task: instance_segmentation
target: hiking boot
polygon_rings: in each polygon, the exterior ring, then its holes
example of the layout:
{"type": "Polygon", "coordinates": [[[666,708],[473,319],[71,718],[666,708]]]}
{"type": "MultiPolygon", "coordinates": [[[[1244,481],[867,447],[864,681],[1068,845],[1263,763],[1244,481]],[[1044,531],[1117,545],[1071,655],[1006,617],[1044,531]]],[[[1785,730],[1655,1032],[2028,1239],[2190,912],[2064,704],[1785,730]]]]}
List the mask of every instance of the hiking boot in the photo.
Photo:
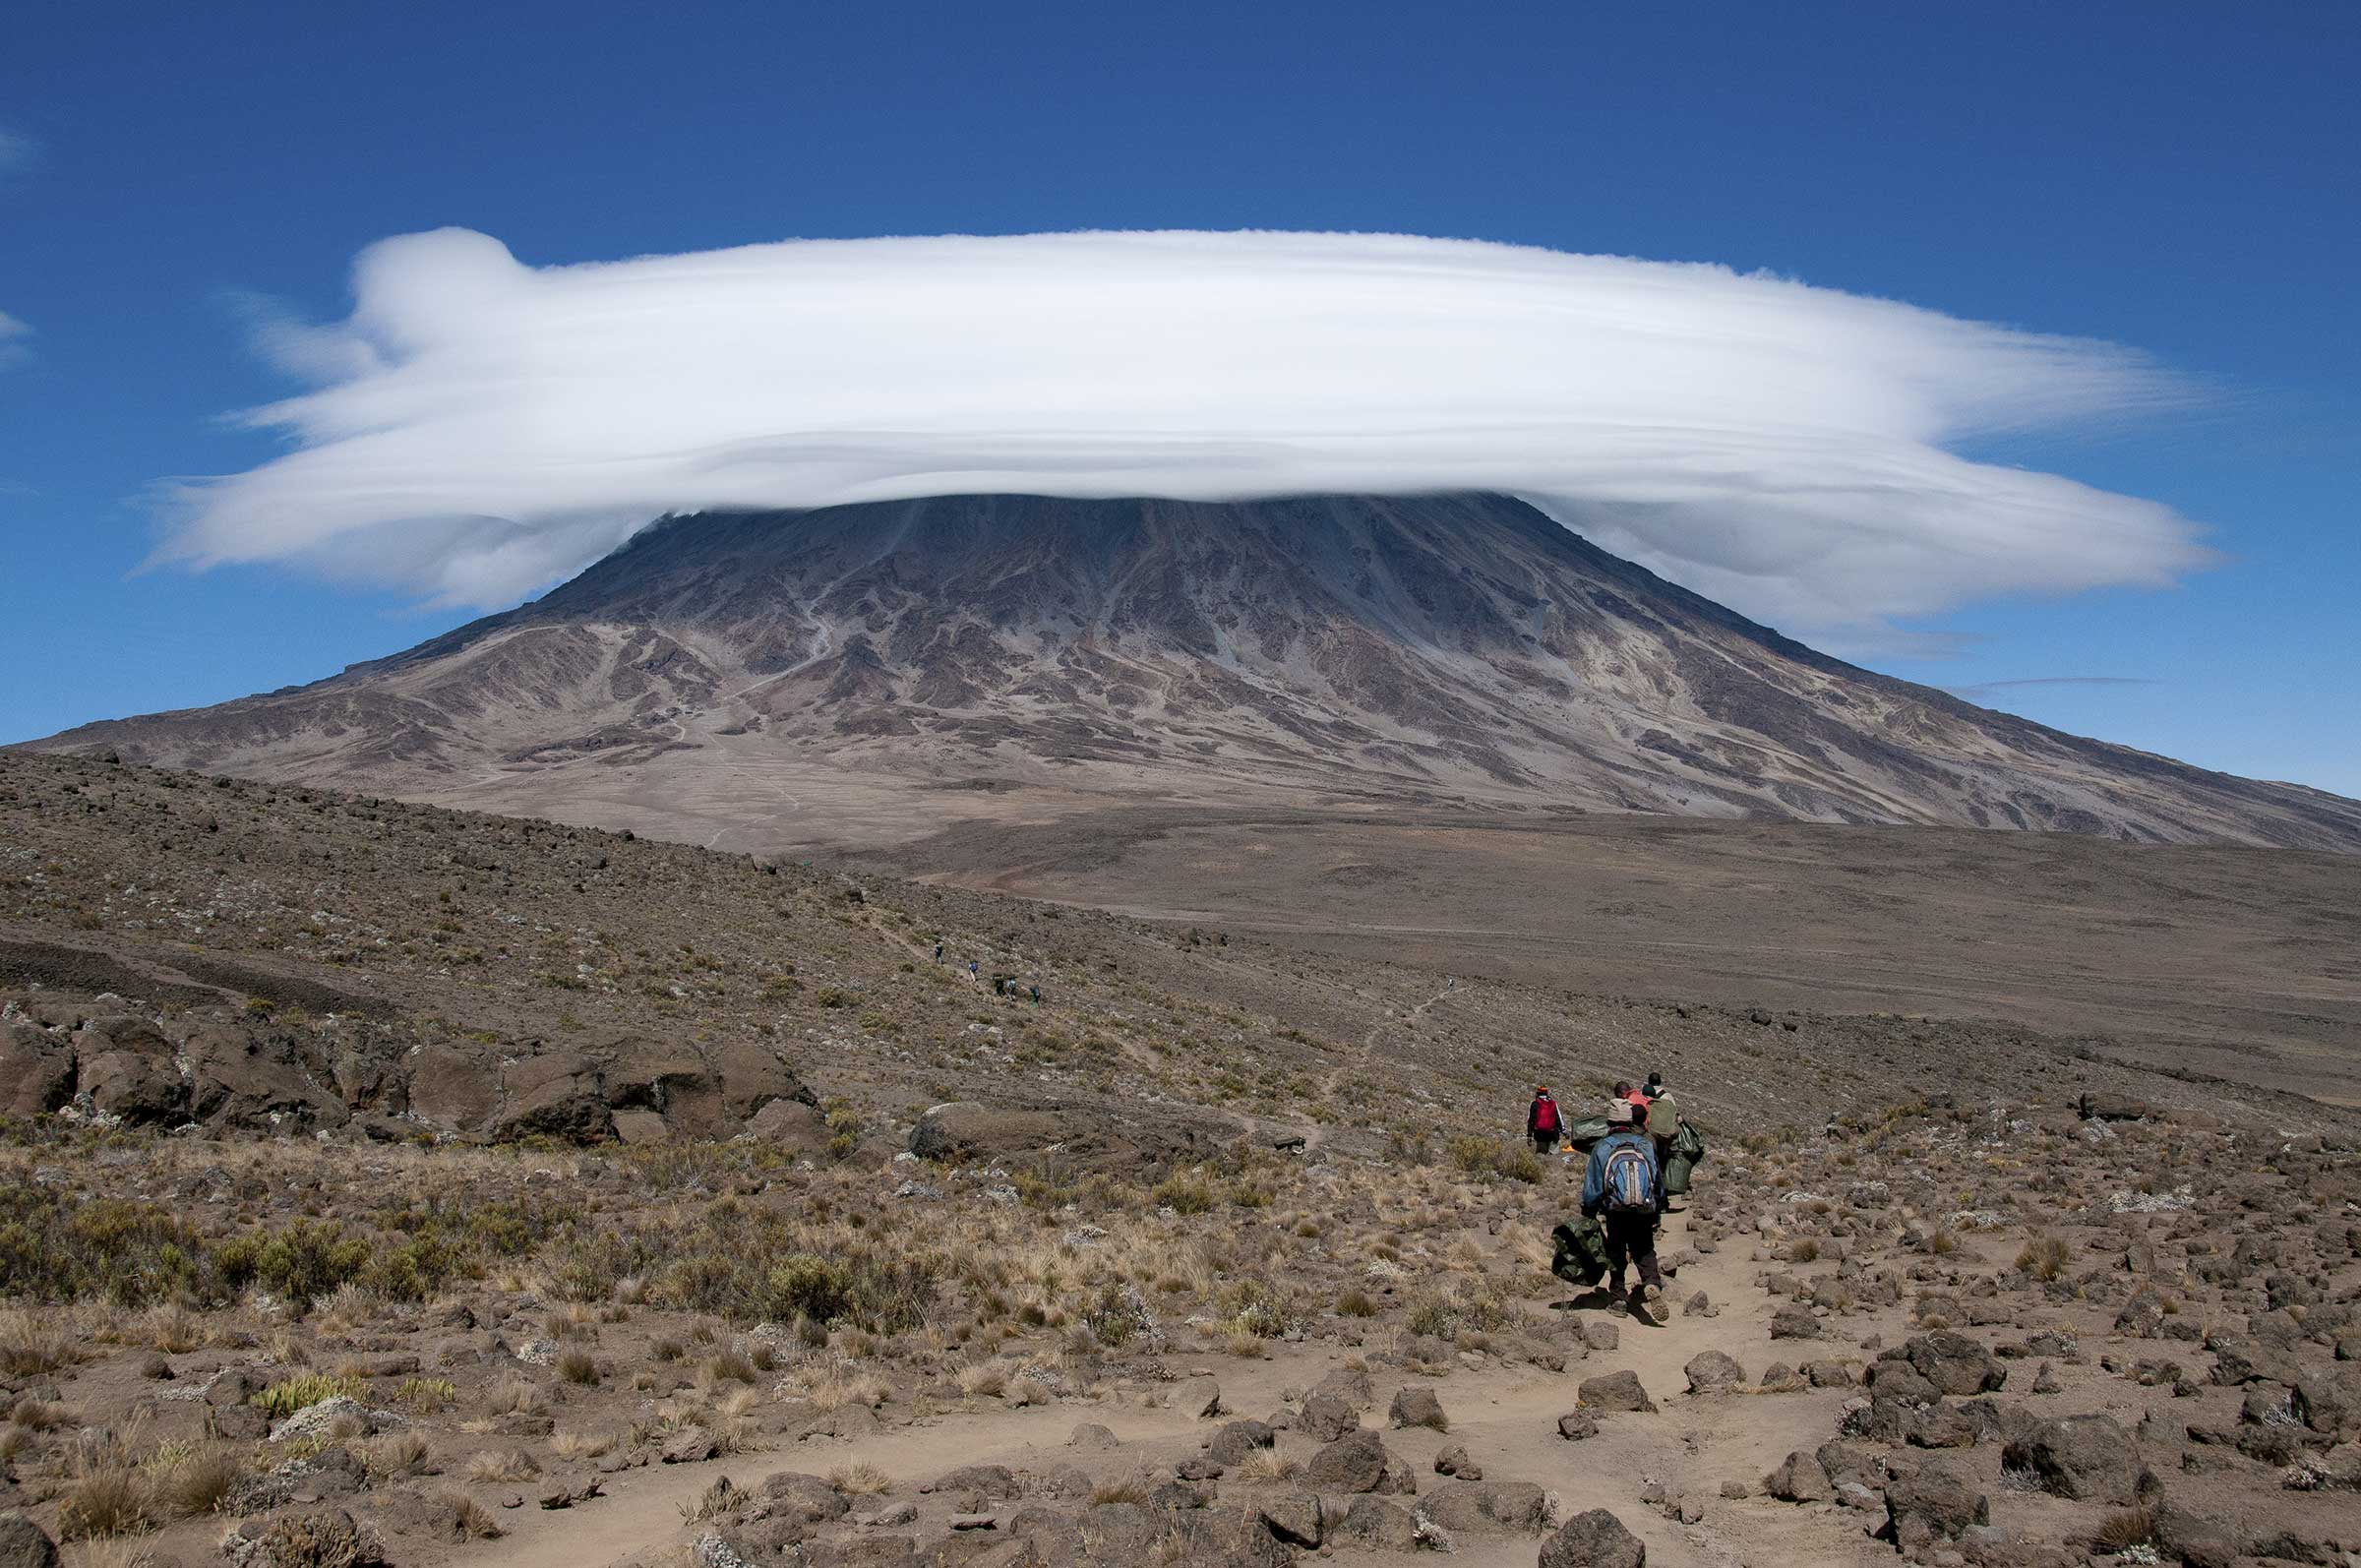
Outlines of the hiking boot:
{"type": "Polygon", "coordinates": [[[1610,1304],[1622,1304],[1626,1299],[1626,1289],[1620,1282],[1610,1282],[1606,1288],[1606,1296],[1610,1304]]]}
{"type": "Polygon", "coordinates": [[[1648,1326],[1659,1326],[1658,1319],[1649,1312],[1644,1300],[1644,1291],[1636,1290],[1630,1294],[1627,1304],[1628,1314],[1638,1323],[1648,1326]]]}

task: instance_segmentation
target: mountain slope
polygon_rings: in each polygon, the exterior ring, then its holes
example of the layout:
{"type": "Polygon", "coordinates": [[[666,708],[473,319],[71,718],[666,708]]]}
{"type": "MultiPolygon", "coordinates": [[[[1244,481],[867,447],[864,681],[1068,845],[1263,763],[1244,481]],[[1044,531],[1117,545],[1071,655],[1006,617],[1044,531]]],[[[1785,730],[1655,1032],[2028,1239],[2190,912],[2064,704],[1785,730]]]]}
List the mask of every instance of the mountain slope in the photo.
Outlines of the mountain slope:
{"type": "Polygon", "coordinates": [[[945,788],[1217,799],[1441,803],[2070,830],[2152,841],[2226,841],[2361,850],[2361,804],[2294,786],[2252,782],[2058,732],[1826,657],[1595,548],[1522,503],[1490,495],[1304,497],[1230,504],[966,495],[781,513],[668,518],[542,599],[321,683],[208,708],[84,727],[42,747],[285,779],[617,820],[657,796],[731,833],[790,812],[826,816],[830,780],[864,795],[867,834],[901,812],[939,813],[945,788]]]}

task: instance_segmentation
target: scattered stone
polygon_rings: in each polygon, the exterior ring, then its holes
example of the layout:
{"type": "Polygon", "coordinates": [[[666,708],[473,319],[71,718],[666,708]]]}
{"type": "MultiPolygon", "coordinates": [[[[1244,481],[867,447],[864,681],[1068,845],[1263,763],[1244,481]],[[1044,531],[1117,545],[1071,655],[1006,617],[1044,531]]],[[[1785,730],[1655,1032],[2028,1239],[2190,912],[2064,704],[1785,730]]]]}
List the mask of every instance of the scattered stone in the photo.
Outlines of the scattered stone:
{"type": "Polygon", "coordinates": [[[704,1426],[693,1424],[682,1428],[666,1441],[660,1452],[660,1461],[665,1464],[697,1463],[712,1460],[719,1452],[719,1441],[704,1426]]]}
{"type": "Polygon", "coordinates": [[[1581,1323],[1582,1338],[1587,1348],[1594,1353],[1611,1353],[1619,1348],[1619,1328],[1613,1322],[1599,1318],[1588,1318],[1581,1323]]]}
{"type": "Polygon", "coordinates": [[[1586,1409],[1654,1414],[1658,1409],[1647,1395],[1635,1371],[1625,1369],[1582,1380],[1578,1387],[1578,1401],[1586,1409]]]}
{"type": "Polygon", "coordinates": [[[1645,1545],[1610,1512],[1600,1508],[1575,1516],[1541,1545],[1538,1568],[1645,1568],[1647,1557],[1645,1545]]]}
{"type": "Polygon", "coordinates": [[[1208,1444],[1207,1457],[1218,1465],[1234,1468],[1257,1450],[1272,1448],[1276,1437],[1275,1430],[1264,1422],[1248,1419],[1232,1420],[1218,1430],[1208,1444]]]}
{"type": "Polygon", "coordinates": [[[1884,1535],[1907,1553],[1922,1550],[1933,1541],[1956,1539],[1972,1526],[1990,1524],[1989,1501],[1964,1475],[1931,1461],[1909,1475],[1894,1477],[1887,1484],[1885,1497],[1888,1519],[1884,1535]]]}
{"type": "Polygon", "coordinates": [[[1111,1428],[1099,1423],[1080,1423],[1073,1428],[1067,1440],[1067,1446],[1096,1450],[1105,1450],[1120,1447],[1120,1441],[1111,1428]]]}
{"type": "Polygon", "coordinates": [[[1703,1394],[1722,1392],[1743,1385],[1745,1377],[1744,1369],[1734,1358],[1719,1351],[1709,1350],[1693,1357],[1684,1367],[1690,1394],[1703,1394]]]}
{"type": "Polygon", "coordinates": [[[2135,1444],[2113,1417],[2090,1414],[2042,1422],[2005,1448],[2002,1465],[2009,1470],[2031,1472],[2044,1491],[2075,1500],[2129,1506],[2137,1497],[2142,1470],[2135,1444]]]}
{"type": "Polygon", "coordinates": [[[1312,1493],[1302,1490],[1292,1490],[1257,1504],[1259,1520],[1275,1538],[1288,1544],[1308,1549],[1320,1546],[1324,1538],[1324,1514],[1322,1501],[1312,1493]]]}
{"type": "Polygon", "coordinates": [[[1452,1444],[1444,1447],[1437,1455],[1433,1464],[1434,1471],[1440,1475],[1470,1480],[1482,1480],[1483,1473],[1463,1444],[1452,1444]]]}
{"type": "Polygon", "coordinates": [[[1548,1524],[1548,1503],[1543,1488],[1531,1482],[1461,1479],[1442,1484],[1420,1504],[1419,1514],[1455,1535],[1479,1536],[1543,1531],[1548,1524]]]}
{"type": "Polygon", "coordinates": [[[1597,1435],[1601,1428],[1597,1417],[1588,1411],[1578,1410],[1560,1417],[1556,1423],[1560,1437],[1570,1441],[1581,1441],[1597,1435]]]}
{"type": "Polygon", "coordinates": [[[1304,1399],[1297,1423],[1300,1429],[1320,1442],[1332,1441],[1358,1429],[1360,1422],[1358,1413],[1344,1401],[1332,1394],[1315,1392],[1304,1399]]]}
{"type": "Polygon", "coordinates": [[[1421,1387],[1406,1387],[1397,1392],[1389,1411],[1389,1422],[1394,1428],[1426,1427],[1440,1431],[1448,1430],[1449,1421],[1433,1391],[1421,1387]]]}
{"type": "Polygon", "coordinates": [[[22,1512],[0,1513],[0,1568],[57,1568],[60,1560],[56,1546],[48,1535],[22,1512]]]}
{"type": "Polygon", "coordinates": [[[1819,1460],[1797,1450],[1790,1453],[1782,1465],[1765,1477],[1762,1485],[1766,1494],[1784,1501],[1802,1503],[1833,1500],[1836,1487],[1819,1460]]]}
{"type": "Polygon", "coordinates": [[[1305,1467],[1304,1476],[1313,1484],[1345,1492],[1358,1493],[1391,1489],[1388,1477],[1397,1464],[1376,1432],[1363,1429],[1330,1443],[1318,1450],[1305,1467]]]}

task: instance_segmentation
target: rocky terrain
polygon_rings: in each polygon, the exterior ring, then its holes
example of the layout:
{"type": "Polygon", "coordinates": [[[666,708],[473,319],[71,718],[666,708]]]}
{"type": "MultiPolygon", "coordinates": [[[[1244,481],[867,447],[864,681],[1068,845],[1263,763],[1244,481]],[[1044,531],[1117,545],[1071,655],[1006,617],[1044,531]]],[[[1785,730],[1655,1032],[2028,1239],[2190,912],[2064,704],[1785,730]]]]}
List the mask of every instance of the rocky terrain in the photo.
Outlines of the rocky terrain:
{"type": "Polygon", "coordinates": [[[118,1564],[1276,1564],[1314,1554],[1372,1564],[2226,1563],[2361,1561],[2361,1116],[2229,1077],[2157,1071],[2081,1037],[1987,1021],[1626,1000],[969,891],[335,793],[17,754],[0,759],[0,1562],[118,1564]],[[1574,1106],[1652,1066],[1670,1077],[1712,1151],[1664,1239],[1670,1289],[1642,1319],[1549,1271],[1581,1168],[1533,1156],[1514,1135],[1536,1080],[1574,1106]]]}
{"type": "Polygon", "coordinates": [[[2252,843],[2348,852],[2361,847],[2361,805],[2298,786],[2243,780],[2065,734],[1834,660],[1604,553],[1522,503],[1496,495],[1317,496],[1233,504],[957,496],[792,513],[667,518],[545,598],[319,683],[198,710],[90,725],[39,744],[47,749],[297,784],[333,785],[770,853],[905,842],[955,820],[1042,821],[1120,803],[1579,812],[2067,831],[2139,841],[2252,843]]]}

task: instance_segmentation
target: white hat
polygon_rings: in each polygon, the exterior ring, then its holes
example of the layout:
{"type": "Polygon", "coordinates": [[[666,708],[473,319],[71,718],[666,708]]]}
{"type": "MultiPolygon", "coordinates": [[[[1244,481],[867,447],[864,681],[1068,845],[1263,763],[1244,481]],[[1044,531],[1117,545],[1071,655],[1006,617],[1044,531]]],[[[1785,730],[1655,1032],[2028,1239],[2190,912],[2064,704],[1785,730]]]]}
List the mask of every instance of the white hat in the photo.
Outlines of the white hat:
{"type": "Polygon", "coordinates": [[[1606,1120],[1611,1124],[1630,1124],[1633,1118],[1634,1107],[1630,1101],[1618,1098],[1609,1103],[1606,1114],[1606,1120]]]}

